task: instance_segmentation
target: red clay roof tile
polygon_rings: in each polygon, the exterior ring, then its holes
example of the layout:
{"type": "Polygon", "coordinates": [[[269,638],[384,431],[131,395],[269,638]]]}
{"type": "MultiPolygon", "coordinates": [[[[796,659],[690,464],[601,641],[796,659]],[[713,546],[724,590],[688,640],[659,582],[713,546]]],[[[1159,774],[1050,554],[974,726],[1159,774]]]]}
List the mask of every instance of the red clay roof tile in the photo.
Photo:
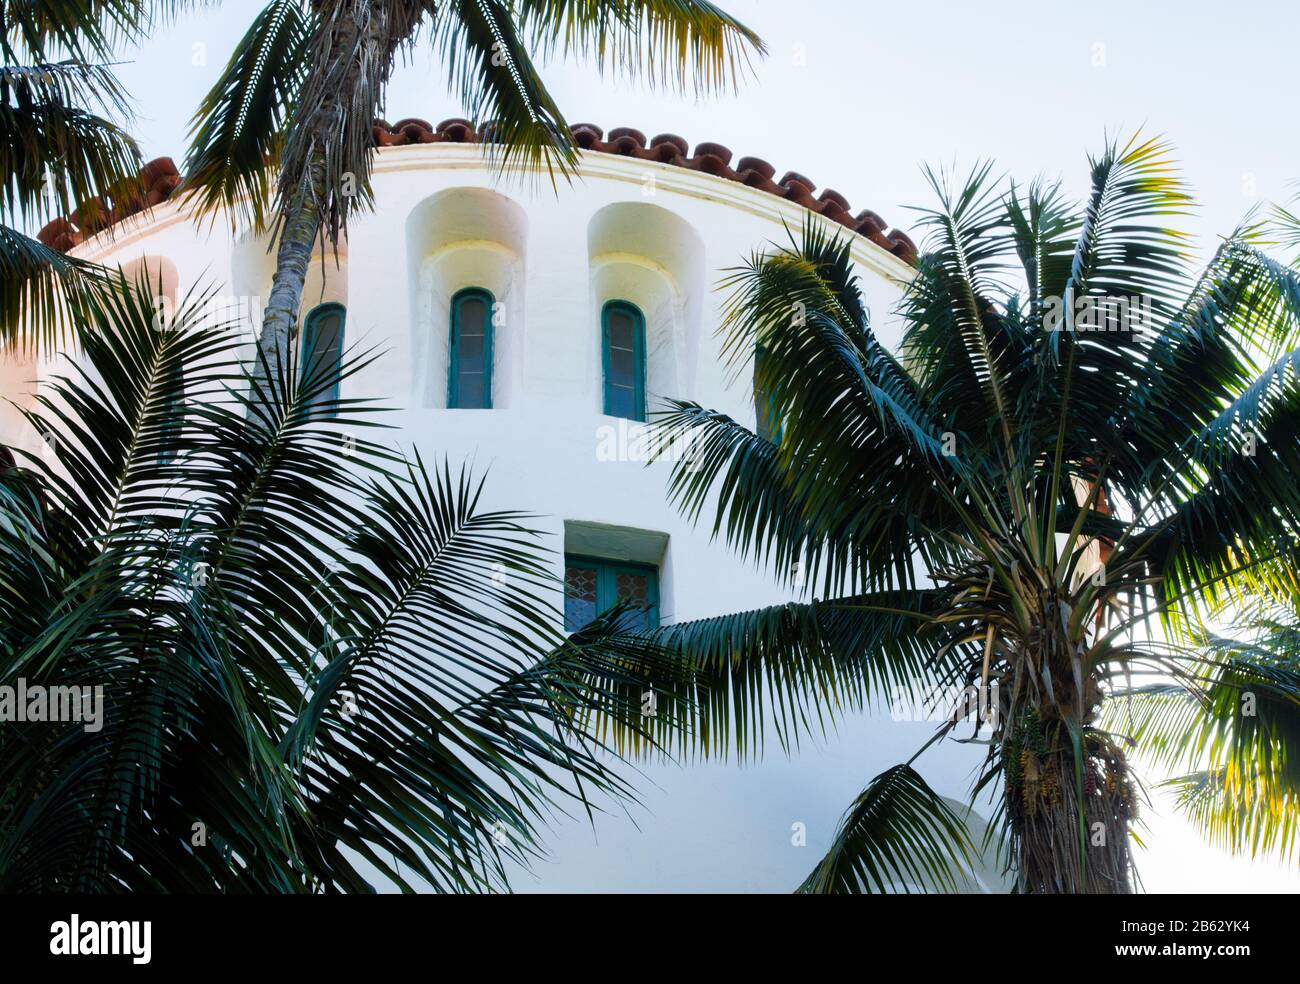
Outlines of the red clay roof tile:
{"type": "MultiPolygon", "coordinates": [[[[877,213],[864,209],[853,215],[848,201],[835,190],[825,189],[814,199],[815,182],[798,172],[788,171],[779,183],[772,180],[776,169],[764,159],[743,156],[732,169],[732,150],[720,144],[707,142],[697,144],[691,156],[687,140],[674,134],[659,134],[648,143],[644,133],[624,126],[609,131],[607,139],[602,129],[592,124],[576,124],[571,128],[575,143],[583,150],[656,161],[734,181],[790,201],[819,214],[872,241],[910,265],[916,264],[917,250],[912,240],[899,229],[890,230],[877,213]]],[[[41,242],[64,253],[90,236],[123,219],[168,199],[183,181],[171,157],[150,161],[141,171],[141,187],[111,203],[100,198],[85,202],[70,216],[53,220],[37,234],[41,242]]],[[[376,146],[385,147],[444,142],[473,144],[490,138],[490,132],[464,119],[447,119],[433,126],[423,119],[407,118],[392,124],[377,119],[372,127],[376,146]]]]}
{"type": "Polygon", "coordinates": [[[173,160],[167,156],[151,160],[141,168],[138,185],[118,192],[111,202],[104,197],[97,197],[81,202],[76,210],[66,217],[56,218],[40,230],[37,237],[43,244],[65,253],[91,236],[128,217],[168,199],[181,184],[181,178],[173,160]]]}

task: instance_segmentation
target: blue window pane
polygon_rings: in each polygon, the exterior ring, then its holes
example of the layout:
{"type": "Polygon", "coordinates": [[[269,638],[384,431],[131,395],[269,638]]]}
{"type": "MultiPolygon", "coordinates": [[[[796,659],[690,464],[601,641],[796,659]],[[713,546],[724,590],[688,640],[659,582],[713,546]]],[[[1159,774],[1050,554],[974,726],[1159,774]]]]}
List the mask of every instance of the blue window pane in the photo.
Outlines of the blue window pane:
{"type": "Polygon", "coordinates": [[[333,403],[339,396],[339,381],[337,377],[341,364],[344,339],[345,309],[340,305],[331,303],[318,307],[309,313],[304,325],[301,355],[302,386],[309,406],[318,407],[333,403]]]}
{"type": "Polygon", "coordinates": [[[167,399],[163,411],[163,421],[159,429],[160,448],[158,454],[158,461],[163,464],[172,460],[177,456],[177,444],[182,433],[184,418],[184,383],[182,374],[178,373],[173,378],[172,383],[176,388],[174,395],[167,399]]]}
{"type": "Polygon", "coordinates": [[[622,624],[630,631],[645,631],[651,628],[649,616],[650,612],[650,587],[648,574],[620,571],[615,574],[615,602],[627,602],[630,607],[624,614],[622,624]]]}
{"type": "Polygon", "coordinates": [[[458,382],[459,406],[463,408],[485,408],[483,388],[484,379],[482,374],[472,373],[462,373],[459,377],[458,382]]]}
{"type": "Polygon", "coordinates": [[[459,341],[459,368],[462,373],[475,372],[482,372],[484,349],[484,339],[482,335],[474,335],[462,334],[459,341]]]}
{"type": "Polygon", "coordinates": [[[474,288],[457,295],[453,300],[451,316],[451,362],[449,378],[449,408],[486,409],[491,407],[492,327],[490,320],[492,301],[487,292],[474,288]]]}
{"type": "Polygon", "coordinates": [[[611,308],[608,318],[610,345],[631,349],[633,345],[635,322],[626,310],[619,308],[611,308]]]}
{"type": "Polygon", "coordinates": [[[483,335],[485,327],[487,306],[481,297],[475,296],[465,297],[460,303],[459,320],[462,335],[483,335]]]}
{"type": "Polygon", "coordinates": [[[635,353],[630,349],[620,348],[611,346],[609,357],[610,381],[615,385],[631,386],[634,378],[635,366],[635,353]]]}
{"type": "Polygon", "coordinates": [[[624,386],[610,386],[607,392],[607,413],[613,416],[632,419],[637,416],[634,390],[630,387],[624,386]]]}
{"type": "Polygon", "coordinates": [[[566,569],[565,622],[566,631],[574,631],[590,623],[597,615],[597,571],[593,568],[569,565],[566,569]]]}
{"type": "Polygon", "coordinates": [[[645,367],[644,323],[639,310],[623,301],[615,301],[605,305],[602,316],[602,334],[604,379],[604,409],[607,414],[636,420],[644,419],[645,407],[644,381],[645,367]]]}

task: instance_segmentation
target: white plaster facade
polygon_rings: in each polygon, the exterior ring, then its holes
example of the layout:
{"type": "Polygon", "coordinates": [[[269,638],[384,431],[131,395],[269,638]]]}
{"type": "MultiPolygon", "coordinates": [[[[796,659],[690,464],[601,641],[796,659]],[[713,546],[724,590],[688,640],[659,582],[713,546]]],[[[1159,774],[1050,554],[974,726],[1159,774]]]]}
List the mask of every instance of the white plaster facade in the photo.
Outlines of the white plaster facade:
{"type": "MultiPolygon", "coordinates": [[[[629,424],[602,414],[600,309],[607,299],[632,300],[646,316],[647,404],[669,396],[691,399],[753,424],[749,378],[730,379],[721,358],[719,276],[770,241],[784,241],[810,214],[797,205],[734,182],[664,164],[587,152],[575,180],[554,190],[543,176],[498,180],[478,145],[440,143],[379,150],[374,175],[375,209],[355,219],[339,262],[313,263],[302,311],[326,300],[347,305],[346,345],[379,346],[378,360],[343,383],[342,396],[383,397],[401,410],[384,416],[399,443],[489,470],[485,507],[528,509],[552,535],[557,576],[568,525],[569,549],[608,549],[660,564],[661,621],[679,621],[780,602],[786,595],[768,578],[685,521],[665,499],[668,464],[604,459],[629,424]],[[447,410],[448,299],[467,285],[488,288],[501,305],[494,347],[493,410],[447,410]],[[610,534],[603,526],[653,535],[610,534]]],[[[843,811],[874,774],[910,756],[932,732],[926,723],[895,723],[885,709],[851,718],[826,740],[810,740],[788,759],[773,739],[762,763],[643,764],[643,807],[599,818],[594,832],[584,816],[556,822],[553,861],[515,879],[517,890],[790,891],[820,858],[843,811]],[[806,846],[796,846],[796,824],[806,828],[806,846]]],[[[221,220],[197,224],[173,201],[77,248],[76,254],[112,266],[154,257],[182,291],[204,283],[225,294],[266,298],[274,265],[265,242],[231,236],[221,220]]],[[[887,344],[897,343],[900,328],[888,318],[911,268],[867,240],[839,228],[854,239],[853,255],[877,330],[887,344]]],[[[949,743],[926,754],[917,765],[937,789],[960,800],[983,747],[949,743]]],[[[40,367],[10,358],[0,369],[4,394],[22,404],[40,367]]],[[[7,407],[0,420],[6,438],[32,445],[7,407]]]]}

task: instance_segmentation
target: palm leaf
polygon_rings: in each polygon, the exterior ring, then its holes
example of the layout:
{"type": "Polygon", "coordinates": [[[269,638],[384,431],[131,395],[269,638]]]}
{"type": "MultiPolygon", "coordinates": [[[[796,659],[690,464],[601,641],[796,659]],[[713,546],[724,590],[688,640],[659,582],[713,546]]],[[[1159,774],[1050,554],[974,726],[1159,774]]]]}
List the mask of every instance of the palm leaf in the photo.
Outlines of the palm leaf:
{"type": "Polygon", "coordinates": [[[955,890],[958,882],[952,866],[973,864],[978,854],[960,817],[925,782],[908,764],[893,767],[873,779],[846,813],[826,855],[798,890],[804,894],[848,894],[909,892],[915,889],[936,891],[955,890]]]}
{"type": "Polygon", "coordinates": [[[191,141],[185,164],[187,195],[202,213],[225,208],[232,219],[261,229],[268,222],[271,194],[270,169],[278,159],[283,141],[283,131],[308,68],[306,55],[311,26],[310,15],[297,0],[273,0],[258,14],[236,48],[221,75],[202,102],[191,123],[191,141]]]}
{"type": "Polygon", "coordinates": [[[612,3],[595,0],[523,0],[517,5],[520,30],[543,56],[556,52],[566,56],[576,54],[590,58],[602,72],[606,66],[633,76],[642,71],[651,82],[671,82],[683,88],[692,77],[696,93],[720,88],[735,80],[748,64],[749,51],[766,52],[760,37],[708,0],[622,0],[612,3]]]}

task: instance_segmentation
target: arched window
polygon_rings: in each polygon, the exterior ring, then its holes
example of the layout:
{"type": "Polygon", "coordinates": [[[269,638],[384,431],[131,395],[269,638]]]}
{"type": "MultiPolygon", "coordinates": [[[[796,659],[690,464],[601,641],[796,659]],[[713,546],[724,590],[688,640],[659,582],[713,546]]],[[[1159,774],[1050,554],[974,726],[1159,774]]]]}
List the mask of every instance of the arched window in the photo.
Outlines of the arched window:
{"type": "Polygon", "coordinates": [[[763,439],[778,444],[781,440],[781,427],[771,391],[766,377],[770,371],[767,350],[765,346],[758,344],[755,351],[753,392],[756,421],[756,434],[763,439]]]}
{"type": "MultiPolygon", "coordinates": [[[[341,367],[344,337],[345,309],[342,304],[332,302],[318,305],[307,315],[304,325],[301,348],[302,384],[307,390],[306,398],[310,406],[334,405],[339,397],[339,384],[338,373],[341,367]],[[330,385],[324,387],[323,382],[326,375],[333,377],[330,385]]],[[[330,415],[336,412],[336,408],[330,408],[330,415]]]]}
{"type": "Polygon", "coordinates": [[[641,421],[645,419],[645,330],[644,319],[639,309],[626,301],[614,300],[605,304],[602,313],[602,355],[604,378],[604,414],[641,421]]]}
{"type": "Polygon", "coordinates": [[[493,331],[492,316],[495,299],[486,289],[474,287],[461,290],[451,300],[448,408],[490,409],[492,405],[493,331]]]}
{"type": "Polygon", "coordinates": [[[183,371],[179,363],[166,374],[165,384],[168,390],[163,407],[163,418],[158,432],[159,448],[157,459],[160,464],[165,464],[175,459],[178,452],[178,446],[184,424],[185,410],[184,400],[185,392],[183,371]]]}

